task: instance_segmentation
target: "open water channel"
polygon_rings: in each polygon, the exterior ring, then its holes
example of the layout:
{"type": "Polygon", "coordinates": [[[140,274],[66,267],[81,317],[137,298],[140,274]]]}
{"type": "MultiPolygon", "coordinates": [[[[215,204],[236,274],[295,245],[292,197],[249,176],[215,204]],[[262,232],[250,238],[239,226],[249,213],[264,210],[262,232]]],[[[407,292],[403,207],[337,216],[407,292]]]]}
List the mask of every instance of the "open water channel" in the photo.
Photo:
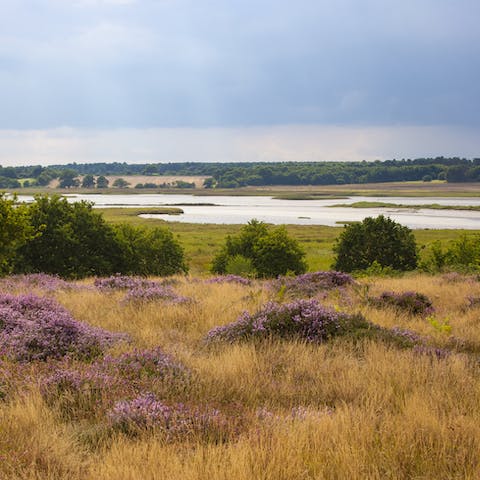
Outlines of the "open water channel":
{"type": "MultiPolygon", "coordinates": [[[[454,210],[439,210],[423,208],[369,208],[333,207],[331,205],[348,204],[362,201],[392,203],[406,205],[421,205],[436,204],[452,206],[480,206],[480,198],[386,197],[366,197],[358,196],[341,199],[307,200],[283,200],[265,196],[194,196],[186,194],[175,195],[159,194],[120,194],[116,195],[94,194],[74,194],[66,196],[70,202],[86,200],[94,203],[95,207],[150,207],[177,206],[183,210],[183,214],[174,216],[150,214],[143,214],[144,218],[160,217],[170,221],[193,223],[244,224],[253,218],[274,224],[324,225],[333,226],[343,222],[360,221],[369,216],[376,216],[383,214],[402,224],[415,229],[427,228],[434,229],[480,229],[480,211],[454,210]]],[[[33,201],[32,197],[18,196],[20,201],[33,201]]]]}

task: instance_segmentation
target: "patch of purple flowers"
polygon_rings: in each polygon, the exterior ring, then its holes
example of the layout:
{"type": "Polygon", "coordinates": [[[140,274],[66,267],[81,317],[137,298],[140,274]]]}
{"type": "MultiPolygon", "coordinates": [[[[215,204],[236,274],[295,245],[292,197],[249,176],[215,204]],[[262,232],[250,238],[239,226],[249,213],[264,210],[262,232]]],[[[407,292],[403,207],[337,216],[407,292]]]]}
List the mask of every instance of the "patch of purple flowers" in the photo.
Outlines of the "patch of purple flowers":
{"type": "Polygon", "coordinates": [[[400,293],[390,292],[384,292],[379,296],[370,298],[369,303],[374,306],[380,308],[390,307],[408,314],[426,316],[432,314],[435,310],[429,298],[423,294],[415,292],[404,292],[400,293]]]}
{"type": "Polygon", "coordinates": [[[99,278],[95,279],[94,284],[95,287],[102,291],[125,290],[129,290],[141,287],[141,288],[145,288],[154,287],[158,285],[156,282],[141,277],[120,275],[118,274],[105,278],[99,278]]]}
{"type": "Polygon", "coordinates": [[[36,296],[32,294],[22,295],[0,294],[0,354],[19,361],[45,360],[49,358],[54,358],[58,359],[67,356],[88,359],[99,355],[108,347],[126,336],[119,334],[113,334],[99,328],[95,328],[75,320],[68,311],[54,300],[49,298],[36,296]]]}
{"type": "Polygon", "coordinates": [[[257,312],[253,314],[246,312],[242,313],[236,321],[227,325],[214,328],[207,334],[206,341],[210,342],[219,340],[231,343],[246,338],[263,338],[271,336],[283,338],[299,338],[311,342],[323,342],[333,337],[341,335],[360,329],[367,329],[373,326],[360,315],[349,315],[321,306],[317,300],[311,299],[309,300],[300,300],[286,304],[282,304],[275,302],[268,302],[257,312]]]}
{"type": "Polygon", "coordinates": [[[281,277],[273,281],[274,288],[278,290],[283,289],[291,295],[296,296],[310,297],[322,292],[345,286],[354,283],[353,277],[346,273],[334,271],[318,271],[291,277],[287,276],[281,277]]]}
{"type": "Polygon", "coordinates": [[[125,303],[147,303],[155,301],[164,301],[173,304],[178,304],[187,303],[192,300],[188,298],[177,294],[171,287],[158,285],[159,284],[152,284],[154,285],[140,286],[140,285],[132,288],[126,295],[123,301],[125,303]]]}
{"type": "Polygon", "coordinates": [[[232,283],[236,283],[241,285],[248,286],[252,283],[251,279],[246,278],[239,275],[231,274],[226,275],[222,275],[213,277],[206,280],[206,283],[213,284],[232,283]]]}
{"type": "Polygon", "coordinates": [[[145,393],[132,400],[126,400],[118,401],[110,411],[108,417],[113,428],[118,429],[126,433],[136,433],[140,430],[151,429],[162,434],[164,439],[168,441],[193,435],[201,435],[215,438],[228,423],[217,409],[202,410],[188,407],[183,404],[168,405],[160,401],[151,393],[145,393]]]}
{"type": "Polygon", "coordinates": [[[188,369],[170,355],[166,354],[158,347],[147,350],[137,350],[125,353],[119,356],[105,356],[102,362],[102,368],[112,374],[120,375],[131,382],[136,382],[145,379],[152,379],[156,381],[178,381],[181,383],[188,383],[190,377],[190,373],[188,369]]]}
{"type": "Polygon", "coordinates": [[[58,276],[41,273],[34,273],[30,274],[13,275],[5,278],[0,281],[0,287],[5,290],[17,290],[15,289],[30,290],[35,289],[44,291],[49,293],[60,290],[64,290],[78,288],[76,284],[64,280],[58,276]]]}

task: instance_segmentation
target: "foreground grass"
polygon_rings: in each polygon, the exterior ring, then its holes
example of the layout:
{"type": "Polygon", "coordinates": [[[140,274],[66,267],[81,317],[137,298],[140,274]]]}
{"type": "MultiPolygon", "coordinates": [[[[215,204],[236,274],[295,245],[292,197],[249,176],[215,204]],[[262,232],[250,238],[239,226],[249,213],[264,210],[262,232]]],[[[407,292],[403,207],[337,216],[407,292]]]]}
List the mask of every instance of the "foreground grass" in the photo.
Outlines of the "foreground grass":
{"type": "MultiPolygon", "coordinates": [[[[209,284],[189,277],[176,279],[175,290],[194,299],[194,303],[174,306],[158,302],[135,307],[121,304],[122,293],[102,293],[92,289],[55,293],[56,298],[79,320],[114,331],[129,333],[133,342],[122,349],[159,346],[175,356],[194,372],[195,382],[182,401],[215,406],[233,419],[242,417],[242,425],[235,434],[223,442],[209,442],[198,439],[166,443],[159,434],[144,432],[132,437],[121,433],[105,438],[100,423],[63,417],[55,406],[45,404],[35,386],[35,365],[25,367],[33,376],[28,387],[13,375],[13,389],[0,404],[0,479],[129,479],[272,480],[323,479],[475,479],[480,477],[480,369],[476,353],[455,353],[443,359],[396,348],[378,341],[341,339],[327,344],[312,345],[297,341],[267,340],[206,348],[202,339],[212,327],[234,321],[242,310],[254,311],[277,295],[266,283],[258,282],[250,286],[223,283],[209,284]]],[[[330,293],[322,302],[346,312],[361,312],[370,320],[382,326],[408,328],[431,339],[439,346],[446,345],[451,335],[466,341],[480,350],[480,332],[478,328],[478,307],[467,307],[467,295],[480,296],[480,283],[471,278],[412,275],[393,279],[367,278],[357,286],[330,293]],[[433,300],[437,324],[448,324],[450,330],[440,329],[429,319],[414,317],[386,309],[377,309],[364,302],[367,295],[377,295],[385,290],[421,292],[433,300]]]]}

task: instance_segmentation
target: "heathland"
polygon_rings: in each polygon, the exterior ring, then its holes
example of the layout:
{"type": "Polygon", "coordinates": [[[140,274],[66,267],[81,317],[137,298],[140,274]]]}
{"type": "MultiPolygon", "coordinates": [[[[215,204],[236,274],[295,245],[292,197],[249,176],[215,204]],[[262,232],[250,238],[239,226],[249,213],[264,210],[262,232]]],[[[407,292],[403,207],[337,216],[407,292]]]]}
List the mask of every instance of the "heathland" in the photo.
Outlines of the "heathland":
{"type": "Polygon", "coordinates": [[[243,479],[247,480],[456,478],[475,479],[480,477],[480,389],[479,370],[480,336],[478,326],[480,283],[477,276],[452,274],[433,276],[413,273],[397,278],[364,278],[352,282],[348,277],[330,274],[277,281],[246,281],[233,277],[209,278],[179,277],[145,280],[119,277],[105,281],[66,282],[42,275],[5,278],[0,284],[3,320],[0,395],[0,479],[130,479],[243,479]],[[52,340],[52,332],[62,332],[67,325],[70,331],[60,344],[52,340]],[[288,321],[288,311],[298,312],[297,324],[288,321]],[[234,322],[241,316],[241,321],[222,330],[214,328],[234,322]],[[37,343],[29,334],[34,327],[37,343]]]}

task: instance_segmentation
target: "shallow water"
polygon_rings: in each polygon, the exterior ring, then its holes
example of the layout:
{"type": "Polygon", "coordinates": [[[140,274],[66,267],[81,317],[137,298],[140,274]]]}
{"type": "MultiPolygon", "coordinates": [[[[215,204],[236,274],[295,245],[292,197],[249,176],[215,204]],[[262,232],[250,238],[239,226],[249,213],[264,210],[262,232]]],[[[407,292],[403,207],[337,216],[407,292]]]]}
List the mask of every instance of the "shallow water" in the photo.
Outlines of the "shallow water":
{"type": "MultiPolygon", "coordinates": [[[[186,194],[176,195],[154,194],[135,194],[115,195],[93,194],[74,194],[66,196],[71,202],[83,200],[93,201],[96,207],[155,207],[179,204],[185,214],[174,216],[144,214],[144,218],[160,217],[170,221],[194,223],[242,224],[254,218],[274,224],[326,225],[331,226],[338,225],[339,222],[360,221],[369,216],[385,215],[411,228],[418,229],[424,228],[439,229],[480,229],[480,211],[382,208],[369,208],[365,209],[342,207],[331,208],[331,205],[353,203],[363,201],[377,201],[408,205],[436,204],[455,206],[480,206],[480,198],[390,197],[366,197],[356,196],[343,199],[309,200],[283,200],[262,196],[194,196],[186,194]]],[[[33,197],[19,196],[20,201],[31,201],[33,197]]]]}

